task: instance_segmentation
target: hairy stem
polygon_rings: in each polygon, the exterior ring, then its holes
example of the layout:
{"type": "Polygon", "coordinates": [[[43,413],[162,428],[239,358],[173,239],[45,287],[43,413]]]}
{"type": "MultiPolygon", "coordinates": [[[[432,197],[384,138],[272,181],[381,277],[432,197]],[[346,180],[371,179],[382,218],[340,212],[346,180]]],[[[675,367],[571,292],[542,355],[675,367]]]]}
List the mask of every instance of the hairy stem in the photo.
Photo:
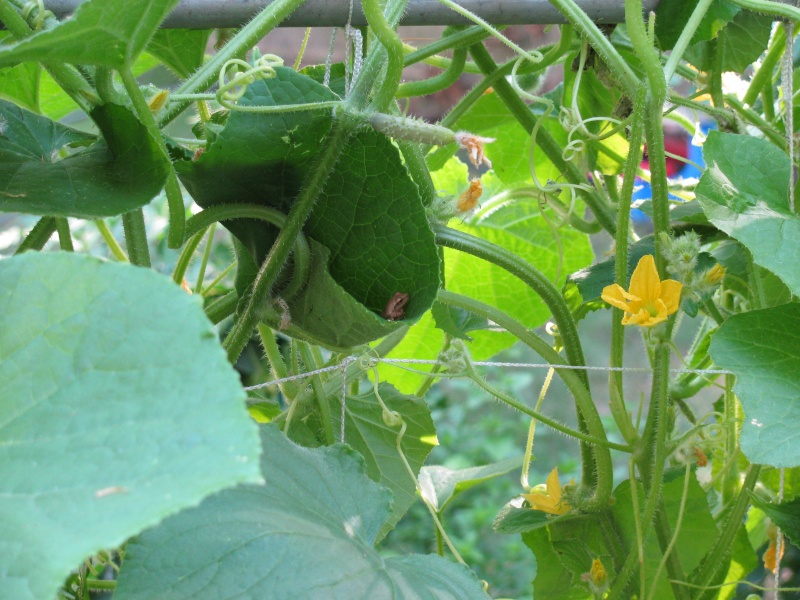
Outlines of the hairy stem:
{"type": "Polygon", "coordinates": [[[231,363],[235,362],[243,350],[260,318],[262,306],[268,301],[271,289],[286,261],[304,224],[311,212],[324,184],[337,161],[351,131],[340,122],[336,122],[325,141],[316,166],[309,174],[282,228],[261,267],[245,300],[241,314],[223,343],[231,363]]]}

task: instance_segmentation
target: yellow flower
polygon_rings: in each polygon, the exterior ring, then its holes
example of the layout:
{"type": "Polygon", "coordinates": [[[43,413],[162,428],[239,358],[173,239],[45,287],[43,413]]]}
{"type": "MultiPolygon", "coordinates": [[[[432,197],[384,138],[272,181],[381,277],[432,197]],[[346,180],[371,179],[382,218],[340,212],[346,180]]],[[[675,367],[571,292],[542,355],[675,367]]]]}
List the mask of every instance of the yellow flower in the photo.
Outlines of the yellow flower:
{"type": "Polygon", "coordinates": [[[598,588],[603,588],[607,582],[608,576],[604,566],[599,558],[595,558],[593,561],[590,572],[590,581],[598,588]]]}
{"type": "Polygon", "coordinates": [[[559,482],[557,468],[554,468],[548,476],[544,488],[537,486],[531,490],[531,494],[523,494],[523,496],[530,504],[533,509],[542,511],[550,514],[559,515],[567,513],[572,508],[562,498],[562,488],[559,482]]]}
{"type": "Polygon", "coordinates": [[[604,288],[601,296],[604,301],[617,308],[622,309],[626,313],[622,320],[623,325],[635,324],[645,327],[651,327],[665,320],[670,315],[676,312],[679,308],[682,286],[680,282],[668,279],[661,282],[655,266],[654,257],[650,255],[645,255],[640,260],[632,275],[630,282],[630,291],[626,292],[619,284],[613,284],[604,288]]]}
{"type": "Polygon", "coordinates": [[[715,285],[719,283],[723,278],[726,272],[726,268],[718,263],[706,272],[704,276],[704,282],[709,285],[715,285]]]}
{"type": "Polygon", "coordinates": [[[602,598],[608,587],[608,575],[604,566],[599,558],[594,558],[590,571],[581,575],[582,581],[587,582],[595,598],[602,598]]]}

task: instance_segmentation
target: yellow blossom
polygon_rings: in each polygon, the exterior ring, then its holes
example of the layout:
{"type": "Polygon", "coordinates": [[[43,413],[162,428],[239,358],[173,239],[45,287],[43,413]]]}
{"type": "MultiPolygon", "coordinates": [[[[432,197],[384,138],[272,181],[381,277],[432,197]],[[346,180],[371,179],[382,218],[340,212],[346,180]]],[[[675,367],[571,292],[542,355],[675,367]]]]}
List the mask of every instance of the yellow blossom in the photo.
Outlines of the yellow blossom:
{"type": "Polygon", "coordinates": [[[632,275],[630,282],[630,291],[626,292],[619,284],[613,284],[604,288],[601,296],[604,301],[626,312],[622,320],[623,325],[635,324],[645,327],[651,327],[665,320],[670,315],[676,312],[679,308],[682,284],[677,281],[669,279],[661,281],[655,266],[654,256],[645,254],[640,260],[632,275]]]}
{"type": "Polygon", "coordinates": [[[606,570],[604,566],[599,558],[594,558],[590,571],[590,579],[592,584],[598,588],[602,588],[606,585],[608,577],[606,570]]]}
{"type": "Polygon", "coordinates": [[[581,579],[588,584],[595,598],[599,598],[603,597],[608,587],[608,574],[602,562],[599,558],[594,558],[590,571],[581,575],[581,579]]]}
{"type": "Polygon", "coordinates": [[[557,468],[554,468],[548,476],[543,490],[541,485],[533,488],[529,494],[523,494],[523,496],[530,504],[533,509],[542,511],[550,514],[559,515],[567,513],[572,508],[562,498],[562,488],[559,482],[557,468]]]}
{"type": "Polygon", "coordinates": [[[718,263],[706,272],[704,276],[704,282],[709,285],[715,285],[719,283],[723,278],[726,272],[726,269],[718,263]]]}
{"type": "MultiPolygon", "coordinates": [[[[769,544],[767,549],[763,555],[763,561],[765,569],[772,573],[776,572],[778,560],[778,528],[772,523],[768,528],[769,544]]],[[[785,550],[785,542],[780,544],[780,558],[782,558],[785,550]]]]}

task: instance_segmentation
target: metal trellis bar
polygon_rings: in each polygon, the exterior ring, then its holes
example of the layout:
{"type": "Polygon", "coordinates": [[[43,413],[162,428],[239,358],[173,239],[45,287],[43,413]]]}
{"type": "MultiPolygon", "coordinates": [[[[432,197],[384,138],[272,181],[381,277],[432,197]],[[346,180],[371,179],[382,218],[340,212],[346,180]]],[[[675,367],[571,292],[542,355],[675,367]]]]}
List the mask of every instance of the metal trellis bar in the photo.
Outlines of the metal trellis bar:
{"type": "MultiPolygon", "coordinates": [[[[244,24],[273,0],[182,0],[164,23],[164,27],[198,29],[237,27],[244,24]]],[[[459,4],[488,22],[497,25],[534,24],[557,24],[566,22],[561,13],[546,0],[460,0],[459,4]]],[[[349,0],[309,0],[280,26],[287,27],[321,27],[344,26],[348,19],[349,0]]],[[[452,25],[471,24],[468,20],[454,12],[436,0],[410,0],[402,25],[452,25]]],[[[577,0],[577,4],[597,23],[618,23],[624,21],[624,0],[577,0]]],[[[45,0],[45,6],[60,18],[72,13],[83,0],[45,0]]],[[[363,26],[367,24],[359,0],[355,0],[352,21],[353,26],[363,26]]],[[[643,0],[644,13],[655,10],[660,0],[643,0]]]]}

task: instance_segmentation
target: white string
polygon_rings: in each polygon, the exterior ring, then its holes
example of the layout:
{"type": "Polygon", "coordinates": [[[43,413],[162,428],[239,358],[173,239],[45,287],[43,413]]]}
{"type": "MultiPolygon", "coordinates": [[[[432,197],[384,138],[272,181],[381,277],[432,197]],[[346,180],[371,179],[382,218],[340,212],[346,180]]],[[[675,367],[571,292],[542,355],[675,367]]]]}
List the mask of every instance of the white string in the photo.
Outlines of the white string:
{"type": "Polygon", "coordinates": [[[345,428],[346,406],[346,401],[347,369],[348,365],[356,359],[352,356],[346,358],[341,364],[342,377],[341,398],[340,397],[341,405],[340,436],[340,442],[344,444],[345,442],[345,428]]]}
{"type": "MultiPolygon", "coordinates": [[[[550,364],[546,363],[519,363],[484,361],[472,361],[475,366],[518,368],[564,369],[589,371],[653,373],[653,369],[646,367],[616,367],[550,364]]],[[[318,374],[347,368],[349,364],[356,360],[356,357],[349,356],[342,363],[279,379],[243,388],[247,391],[254,390],[312,376],[318,374]]],[[[371,360],[388,364],[411,364],[443,366],[447,363],[437,360],[417,359],[401,359],[371,358],[371,360]]],[[[687,373],[703,375],[733,375],[731,371],[720,369],[698,369],[680,368],[668,370],[672,373],[681,374],[687,373]]]]}
{"type": "Polygon", "coordinates": [[[324,78],[323,79],[323,84],[325,87],[329,87],[331,75],[332,62],[334,50],[336,35],[339,28],[333,28],[330,41],[329,46],[328,54],[326,58],[324,78]]]}

